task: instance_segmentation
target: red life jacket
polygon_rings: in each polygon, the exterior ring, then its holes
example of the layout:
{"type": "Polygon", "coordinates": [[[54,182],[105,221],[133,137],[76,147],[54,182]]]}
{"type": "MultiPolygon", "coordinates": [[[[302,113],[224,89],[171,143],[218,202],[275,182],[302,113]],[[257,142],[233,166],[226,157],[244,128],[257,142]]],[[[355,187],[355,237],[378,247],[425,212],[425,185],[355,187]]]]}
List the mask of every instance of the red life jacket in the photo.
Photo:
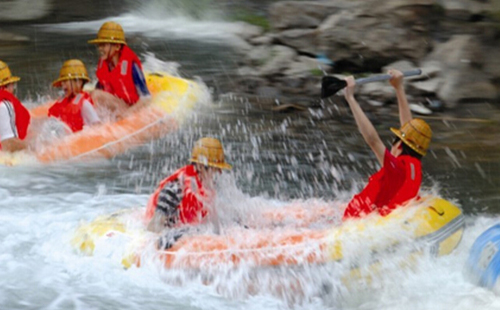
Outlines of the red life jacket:
{"type": "Polygon", "coordinates": [[[104,91],[108,92],[121,99],[126,103],[131,106],[139,100],[139,95],[135,86],[132,73],[133,63],[136,63],[142,71],[142,65],[136,54],[126,45],[122,45],[119,60],[115,68],[110,71],[108,61],[100,60],[97,68],[96,75],[104,91]]]}
{"type": "MultiPolygon", "coordinates": [[[[17,137],[22,140],[24,140],[27,134],[27,132],[30,122],[31,117],[29,112],[19,100],[11,93],[3,89],[0,89],[0,104],[2,104],[4,100],[11,102],[14,110],[15,115],[15,124],[17,133],[17,137]]],[[[0,148],[1,150],[1,143],[0,148]]]]}
{"type": "Polygon", "coordinates": [[[393,184],[392,180],[388,180],[383,166],[378,172],[371,176],[367,185],[362,192],[354,196],[348,205],[344,213],[344,220],[348,218],[355,218],[362,217],[376,210],[383,216],[387,215],[393,211],[394,209],[417,196],[420,188],[422,176],[421,167],[421,161],[413,157],[405,155],[401,155],[395,159],[403,163],[405,170],[404,181],[393,184]]]}
{"type": "Polygon", "coordinates": [[[84,124],[84,120],[82,116],[82,107],[85,100],[89,101],[92,104],[94,104],[90,95],[86,92],[81,92],[79,94],[61,98],[55,103],[51,107],[48,112],[48,116],[52,116],[58,118],[69,126],[73,132],[77,132],[83,129],[84,124]]]}
{"type": "Polygon", "coordinates": [[[174,181],[179,180],[183,189],[183,198],[179,205],[179,222],[185,224],[194,224],[198,223],[207,215],[207,211],[204,207],[202,201],[205,197],[205,193],[200,179],[198,173],[193,165],[188,165],[175,172],[170,176],[163,180],[148,202],[146,209],[146,220],[150,220],[154,215],[157,205],[159,195],[164,186],[168,183],[174,181]]]}

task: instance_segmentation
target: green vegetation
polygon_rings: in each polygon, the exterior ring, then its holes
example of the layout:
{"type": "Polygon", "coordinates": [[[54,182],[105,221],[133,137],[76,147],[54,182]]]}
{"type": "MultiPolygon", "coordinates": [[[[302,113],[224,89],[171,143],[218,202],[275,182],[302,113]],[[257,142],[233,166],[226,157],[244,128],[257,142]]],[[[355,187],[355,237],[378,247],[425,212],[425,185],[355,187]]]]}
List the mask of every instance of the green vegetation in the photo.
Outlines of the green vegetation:
{"type": "Polygon", "coordinates": [[[323,71],[317,68],[313,69],[310,72],[312,76],[322,76],[324,75],[323,71]]]}
{"type": "Polygon", "coordinates": [[[240,10],[234,14],[231,19],[235,21],[241,21],[257,26],[261,27],[266,31],[270,30],[270,25],[269,21],[265,16],[258,14],[245,10],[240,10]]]}

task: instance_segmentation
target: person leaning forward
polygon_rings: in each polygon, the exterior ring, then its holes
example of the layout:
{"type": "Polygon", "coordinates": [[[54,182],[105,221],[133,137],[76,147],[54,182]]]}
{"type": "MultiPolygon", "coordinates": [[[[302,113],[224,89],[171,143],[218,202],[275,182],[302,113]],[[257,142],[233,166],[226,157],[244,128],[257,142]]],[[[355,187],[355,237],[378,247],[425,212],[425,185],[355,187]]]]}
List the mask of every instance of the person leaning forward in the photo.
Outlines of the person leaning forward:
{"type": "Polygon", "coordinates": [[[117,111],[122,114],[126,108],[134,105],[143,97],[149,97],[150,93],[147,87],[142,68],[142,64],[138,57],[127,45],[124,32],[120,24],[113,22],[105,22],[98,31],[97,38],[89,41],[90,44],[97,44],[100,57],[96,73],[98,80],[97,89],[92,92],[92,96],[95,102],[106,105],[112,111],[117,111]]]}
{"type": "Polygon", "coordinates": [[[224,152],[221,142],[214,138],[206,137],[197,141],[193,147],[191,159],[189,164],[181,168],[168,177],[161,181],[158,187],[148,202],[145,215],[149,231],[159,232],[166,228],[178,227],[187,224],[197,224],[203,222],[208,213],[209,208],[206,206],[213,202],[215,190],[214,178],[216,174],[221,173],[222,169],[232,169],[231,165],[225,162],[224,152]]]}
{"type": "Polygon", "coordinates": [[[17,98],[14,94],[16,85],[20,78],[12,75],[10,70],[6,63],[0,60],[0,150],[4,151],[13,152],[19,151],[27,148],[27,145],[25,141],[30,123],[31,119],[29,111],[24,106],[17,98]]]}
{"type": "Polygon", "coordinates": [[[377,212],[383,216],[391,213],[394,209],[417,196],[420,188],[422,176],[421,163],[422,157],[426,155],[432,135],[432,131],[427,123],[421,119],[413,119],[409,107],[403,85],[403,74],[396,70],[388,70],[391,77],[390,82],[396,91],[398,102],[399,114],[401,129],[391,128],[396,137],[392,144],[391,149],[387,149],[373,126],[360,107],[354,96],[355,79],[351,76],[346,79],[345,98],[350,106],[359,130],[367,144],[370,146],[382,168],[370,177],[367,186],[350,201],[344,213],[343,220],[362,217],[373,212],[377,212]]]}

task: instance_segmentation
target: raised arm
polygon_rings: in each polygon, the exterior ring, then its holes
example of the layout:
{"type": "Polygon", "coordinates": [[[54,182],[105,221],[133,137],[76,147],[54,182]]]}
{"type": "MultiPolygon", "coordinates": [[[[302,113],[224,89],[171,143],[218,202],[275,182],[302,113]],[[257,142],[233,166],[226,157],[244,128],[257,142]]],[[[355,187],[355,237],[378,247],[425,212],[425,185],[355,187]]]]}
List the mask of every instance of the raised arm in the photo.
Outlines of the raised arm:
{"type": "Polygon", "coordinates": [[[400,120],[400,125],[402,126],[408,122],[412,120],[412,116],[406,96],[403,83],[403,73],[398,70],[392,69],[388,71],[388,74],[392,76],[390,80],[391,85],[393,86],[396,91],[397,101],[398,99],[398,105],[400,120]]]}
{"type": "Polygon", "coordinates": [[[380,164],[383,165],[384,159],[385,147],[381,139],[373,125],[362,110],[358,103],[354,97],[354,93],[355,81],[351,75],[350,77],[346,78],[347,86],[345,89],[345,97],[350,107],[359,130],[363,137],[366,142],[370,147],[375,154],[380,164]]]}

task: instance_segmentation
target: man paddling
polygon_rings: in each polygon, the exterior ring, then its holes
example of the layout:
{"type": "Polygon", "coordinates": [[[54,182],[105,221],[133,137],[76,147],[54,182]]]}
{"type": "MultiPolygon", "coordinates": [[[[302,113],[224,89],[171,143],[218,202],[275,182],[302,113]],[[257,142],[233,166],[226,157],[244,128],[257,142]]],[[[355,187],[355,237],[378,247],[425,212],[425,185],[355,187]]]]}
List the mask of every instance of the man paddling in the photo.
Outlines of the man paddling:
{"type": "Polygon", "coordinates": [[[410,110],[403,85],[403,74],[397,70],[388,70],[391,77],[390,82],[396,91],[401,129],[391,128],[396,137],[392,144],[391,149],[387,149],[370,121],[364,113],[354,96],[355,79],[351,76],[346,79],[345,98],[351,109],[359,130],[367,144],[370,146],[382,168],[370,177],[367,186],[350,201],[344,213],[343,220],[362,217],[373,212],[377,212],[384,216],[390,213],[397,207],[416,197],[419,191],[422,177],[421,164],[421,158],[426,155],[432,135],[429,125],[421,119],[413,119],[410,110]]]}
{"type": "Polygon", "coordinates": [[[172,228],[187,225],[199,224],[204,220],[208,213],[208,205],[213,202],[215,189],[214,178],[216,174],[221,173],[222,169],[232,169],[231,165],[225,162],[223,147],[221,142],[214,138],[206,137],[197,141],[193,147],[191,159],[189,164],[178,170],[168,177],[161,181],[157,189],[148,202],[146,210],[146,219],[148,222],[148,230],[155,232],[159,232],[166,228],[172,228]]]}

